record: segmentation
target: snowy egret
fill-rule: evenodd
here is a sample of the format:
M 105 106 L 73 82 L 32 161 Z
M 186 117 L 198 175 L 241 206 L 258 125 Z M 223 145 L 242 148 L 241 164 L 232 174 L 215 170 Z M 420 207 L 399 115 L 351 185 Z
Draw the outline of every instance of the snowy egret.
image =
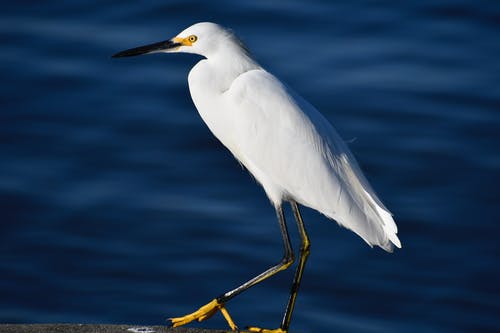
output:
M 382 203 L 364 176 L 351 152 L 332 126 L 314 107 L 258 64 L 244 45 L 232 32 L 216 24 L 205 22 L 194 24 L 169 40 L 130 49 L 117 53 L 112 57 L 123 57 L 162 52 L 166 53 L 175 52 L 194 53 L 204 57 L 190 71 L 188 78 L 191 97 L 200 115 L 211 131 L 234 156 L 255 178 L 262 185 L 276 212 L 284 244 L 284 256 L 280 262 L 240 286 L 221 295 L 192 313 L 182 317 L 170 319 L 173 326 L 180 326 L 195 320 L 205 320 L 220 310 L 232 330 L 238 329 L 224 305 L 237 295 L 278 272 L 288 268 L 295 260 L 281 204 L 285 201 L 290 202 L 301 238 L 300 259 L 295 274 L 288 303 L 280 327 L 275 329 L 248 328 L 254 332 L 287 332 L 309 250 L 310 243 L 299 209 L 298 204 L 315 209 L 344 227 L 353 231 L 371 246 L 375 245 L 392 252 L 393 246 L 402 247 L 397 235 L 397 227 L 390 212 Z

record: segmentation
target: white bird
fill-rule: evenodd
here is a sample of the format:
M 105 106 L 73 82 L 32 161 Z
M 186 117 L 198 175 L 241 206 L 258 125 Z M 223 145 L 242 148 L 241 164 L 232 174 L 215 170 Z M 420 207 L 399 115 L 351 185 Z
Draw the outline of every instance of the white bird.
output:
M 200 115 L 211 131 L 234 156 L 255 178 L 262 186 L 275 208 L 280 226 L 284 244 L 284 256 L 280 262 L 240 286 L 221 295 L 191 314 L 171 320 L 174 327 L 196 320 L 204 320 L 220 310 L 233 330 L 238 329 L 225 307 L 225 303 L 238 294 L 281 270 L 288 268 L 295 261 L 281 204 L 285 201 L 290 201 L 302 240 L 299 264 L 296 271 L 288 304 L 280 327 L 272 330 L 250 327 L 252 332 L 287 332 L 306 260 L 309 253 L 309 240 L 297 204 L 312 208 L 357 234 L 371 246 L 375 245 L 391 252 L 394 245 L 400 248 L 401 244 L 397 236 L 397 227 L 390 212 L 382 203 L 364 176 L 351 152 L 332 126 L 319 111 L 290 88 L 260 66 L 240 40 L 230 31 L 216 24 L 205 22 L 192 25 L 170 40 L 134 48 L 117 53 L 112 57 L 123 57 L 162 52 L 167 53 L 175 52 L 194 53 L 204 57 L 191 70 L 188 78 L 191 97 Z

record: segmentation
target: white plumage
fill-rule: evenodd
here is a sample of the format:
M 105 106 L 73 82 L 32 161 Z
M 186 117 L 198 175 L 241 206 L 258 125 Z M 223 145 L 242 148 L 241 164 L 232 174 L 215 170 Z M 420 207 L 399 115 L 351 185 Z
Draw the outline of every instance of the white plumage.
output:
M 263 187 L 273 204 L 277 206 L 284 200 L 291 199 L 303 205 L 314 209 L 335 220 L 341 225 L 355 232 L 370 245 L 377 245 L 388 251 L 392 250 L 392 244 L 401 247 L 397 234 L 397 228 L 391 214 L 379 199 L 363 175 L 350 151 L 331 125 L 314 107 L 255 62 L 234 35 L 217 25 L 210 23 L 199 23 L 182 32 L 179 36 L 198 35 L 200 44 L 206 35 L 217 46 L 204 52 L 201 46 L 181 47 L 180 51 L 186 48 L 188 52 L 197 53 L 206 56 L 189 72 L 189 86 L 192 98 L 201 116 L 212 132 L 252 174 Z

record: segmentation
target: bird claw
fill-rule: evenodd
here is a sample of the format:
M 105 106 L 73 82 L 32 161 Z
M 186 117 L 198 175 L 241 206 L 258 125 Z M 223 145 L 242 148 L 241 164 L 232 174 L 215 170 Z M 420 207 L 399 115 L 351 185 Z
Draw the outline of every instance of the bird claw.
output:
M 283 328 L 271 329 L 267 329 L 255 327 L 247 327 L 248 331 L 254 333 L 287 333 L 287 331 L 282 329 Z
M 236 325 L 230 316 L 226 308 L 225 307 L 224 303 L 219 303 L 216 298 L 207 304 L 201 307 L 193 313 L 181 317 L 171 318 L 169 319 L 172 327 L 176 327 L 181 326 L 196 320 L 200 322 L 209 318 L 213 316 L 216 312 L 220 310 L 232 330 L 238 330 Z

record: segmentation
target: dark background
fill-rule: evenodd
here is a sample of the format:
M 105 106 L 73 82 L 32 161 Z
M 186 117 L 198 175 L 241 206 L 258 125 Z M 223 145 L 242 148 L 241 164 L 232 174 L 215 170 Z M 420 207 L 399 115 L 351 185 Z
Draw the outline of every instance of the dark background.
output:
M 213 21 L 235 29 L 264 67 L 279 76 L 326 115 L 349 144 L 377 192 L 396 217 L 403 249 L 391 254 L 367 246 L 361 239 L 313 211 L 303 209 L 313 245 L 292 325 L 292 332 L 494 332 L 500 326 L 498 225 L 500 117 L 500 4 L 496 1 L 246 1 L 39 1 L 5 2 L 0 13 L 0 288 L 0 322 L 63 322 L 165 324 L 165 318 L 185 314 L 270 266 L 281 258 L 281 242 L 274 212 L 263 191 L 214 138 L 202 122 L 190 100 L 186 77 L 198 57 L 190 55 L 154 55 L 128 59 L 109 59 L 112 54 L 123 49 L 170 38 L 194 22 Z M 273 328 L 279 324 L 293 273 L 290 269 L 231 301 L 228 306 L 239 326 L 256 325 Z M 224 328 L 225 323 L 219 315 L 200 326 Z M 294 223 L 289 223 L 297 250 L 298 240 Z

